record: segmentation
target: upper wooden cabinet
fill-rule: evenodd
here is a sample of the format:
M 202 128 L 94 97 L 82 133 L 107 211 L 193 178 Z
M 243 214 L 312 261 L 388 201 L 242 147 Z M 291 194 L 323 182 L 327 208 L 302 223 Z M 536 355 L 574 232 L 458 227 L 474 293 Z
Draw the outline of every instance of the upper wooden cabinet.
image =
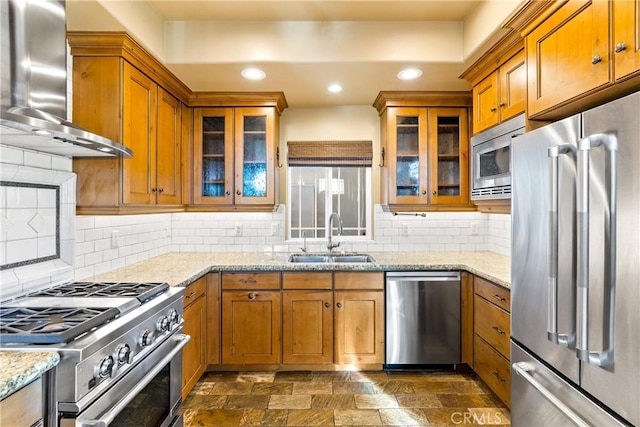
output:
M 469 206 L 469 180 L 468 176 L 469 164 L 469 128 L 468 107 L 459 105 L 469 105 L 471 100 L 468 94 L 435 94 L 424 97 L 418 96 L 414 99 L 408 96 L 404 98 L 398 93 L 383 93 L 378 96 L 375 105 L 381 114 L 381 144 L 384 151 L 385 169 L 382 174 L 383 203 L 389 205 L 391 209 L 428 210 L 458 210 Z
M 275 203 L 275 195 L 276 189 L 275 176 L 278 117 L 275 107 L 240 107 L 236 108 L 196 108 L 194 114 L 193 203 L 198 205 L 255 206 L 261 205 L 272 208 Z
M 95 159 L 77 158 L 73 160 L 73 168 L 77 175 L 77 212 L 91 214 L 115 214 L 120 213 L 169 212 L 182 210 L 181 154 L 183 131 L 183 117 L 186 107 L 177 97 L 160 84 L 159 80 L 168 87 L 179 83 L 169 83 L 146 68 L 150 59 L 131 57 L 127 48 L 127 38 L 121 35 L 104 39 L 91 33 L 70 33 L 68 37 L 73 59 L 73 121 L 80 126 L 121 143 L 133 151 L 134 157 L 127 159 Z M 122 43 L 122 50 L 106 49 L 105 42 Z
M 613 39 L 615 79 L 619 80 L 640 72 L 640 0 L 615 0 L 613 3 Z
M 596 104 L 603 100 L 605 96 L 616 97 L 637 89 L 640 76 L 639 12 L 637 0 L 596 1 L 569 0 L 539 22 L 533 24 L 525 31 L 527 56 L 528 100 L 527 111 L 530 118 L 554 119 Z M 561 108 L 568 103 L 583 100 L 583 104 L 575 103 L 576 107 Z M 606 87 L 612 88 L 609 92 L 601 92 Z
M 477 133 L 525 111 L 526 95 L 526 77 L 525 56 L 524 49 L 502 64 L 499 68 L 473 86 L 473 134 Z

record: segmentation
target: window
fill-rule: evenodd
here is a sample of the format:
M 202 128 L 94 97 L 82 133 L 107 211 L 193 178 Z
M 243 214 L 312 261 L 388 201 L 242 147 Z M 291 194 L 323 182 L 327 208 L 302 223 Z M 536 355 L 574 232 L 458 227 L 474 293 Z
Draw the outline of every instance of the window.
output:
M 337 212 L 342 220 L 343 231 L 342 236 L 351 236 L 355 240 L 370 236 L 371 164 L 372 150 L 370 141 L 306 141 L 288 143 L 288 161 L 289 165 L 288 176 L 288 238 L 295 239 L 304 237 L 326 239 L 326 223 L 332 212 Z

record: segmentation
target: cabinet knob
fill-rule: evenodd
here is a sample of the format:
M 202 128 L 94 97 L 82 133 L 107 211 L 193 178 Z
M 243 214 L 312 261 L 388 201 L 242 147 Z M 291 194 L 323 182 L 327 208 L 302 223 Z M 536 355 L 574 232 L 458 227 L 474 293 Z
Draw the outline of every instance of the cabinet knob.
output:
M 241 194 L 240 190 L 237 190 L 236 193 L 236 195 L 240 196 Z
M 627 45 L 623 42 L 622 42 L 615 45 L 615 52 L 618 53 L 625 51 L 627 49 Z
M 499 107 L 504 107 L 506 104 L 504 102 L 500 102 L 499 105 Z
M 157 188 L 152 188 L 151 191 L 155 193 L 156 191 L 157 193 Z
M 602 62 L 602 57 L 598 55 L 594 55 L 591 62 L 594 64 L 594 65 L 599 63 Z
M 491 107 L 490 110 L 492 112 L 496 112 L 497 110 L 497 108 L 495 107 Z
M 230 191 L 226 191 L 225 194 L 228 196 L 231 194 Z
M 437 195 L 437 191 L 433 191 L 432 194 L 432 195 L 436 196 L 434 195 Z
M 163 193 L 165 191 L 163 190 L 165 189 L 162 188 L 158 189 L 159 194 L 160 193 Z
M 425 191 L 424 189 L 422 192 L 423 195 L 426 195 L 427 193 L 426 189 Z
M 328 308 L 332 305 L 328 302 L 327 302 L 323 305 L 327 308 Z
M 248 295 L 248 299 L 251 300 L 253 300 L 259 295 L 252 293 Z
M 337 307 L 340 308 L 342 308 L 342 303 L 337 303 Z

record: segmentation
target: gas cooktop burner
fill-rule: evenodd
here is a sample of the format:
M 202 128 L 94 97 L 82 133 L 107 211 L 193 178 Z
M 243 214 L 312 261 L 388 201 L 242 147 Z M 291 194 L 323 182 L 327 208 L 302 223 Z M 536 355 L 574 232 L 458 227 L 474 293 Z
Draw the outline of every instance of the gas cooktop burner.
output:
M 41 344 L 66 343 L 71 341 L 83 334 L 117 317 L 119 311 L 115 308 L 70 308 L 64 307 L 44 308 L 0 307 L 0 341 L 4 343 L 26 343 Z
M 129 297 L 136 298 L 141 302 L 147 301 L 166 291 L 169 287 L 167 283 L 139 283 L 117 282 L 76 282 L 65 284 L 31 294 L 28 297 L 41 297 L 45 296 L 50 297 Z

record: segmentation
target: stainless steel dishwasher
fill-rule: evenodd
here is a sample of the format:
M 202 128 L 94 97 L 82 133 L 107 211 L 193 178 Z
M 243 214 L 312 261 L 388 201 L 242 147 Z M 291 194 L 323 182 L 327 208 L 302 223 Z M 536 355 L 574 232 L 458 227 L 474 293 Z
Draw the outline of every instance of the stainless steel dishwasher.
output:
M 429 272 L 387 272 L 386 279 L 386 364 L 389 368 L 411 365 L 456 364 L 461 362 L 460 273 L 447 271 Z

